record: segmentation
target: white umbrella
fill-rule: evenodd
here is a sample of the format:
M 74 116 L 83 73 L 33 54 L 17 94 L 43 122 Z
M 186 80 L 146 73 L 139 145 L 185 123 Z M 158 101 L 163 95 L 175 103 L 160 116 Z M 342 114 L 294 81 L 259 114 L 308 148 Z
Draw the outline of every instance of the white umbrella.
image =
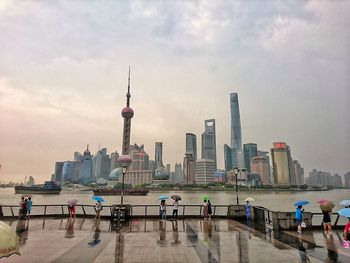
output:
M 11 228 L 9 225 L 4 222 L 0 221 L 0 258 L 5 257 L 7 257 L 13 254 L 19 254 L 19 245 L 18 238 L 16 234 Z
M 246 198 L 244 201 L 247 201 L 245 202 L 249 201 L 250 202 L 255 201 L 255 199 L 251 197 Z

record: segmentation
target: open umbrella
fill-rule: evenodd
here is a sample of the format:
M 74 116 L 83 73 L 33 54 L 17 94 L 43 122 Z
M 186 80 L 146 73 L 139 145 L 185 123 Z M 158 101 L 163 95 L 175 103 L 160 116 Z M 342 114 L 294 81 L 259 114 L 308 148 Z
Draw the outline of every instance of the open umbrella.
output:
M 202 198 L 204 200 L 209 200 L 209 196 L 207 195 L 203 195 Z
M 164 200 L 169 199 L 169 197 L 165 195 L 161 195 L 159 198 L 160 200 Z
M 350 206 L 350 200 L 343 200 L 338 204 L 346 206 Z
M 173 195 L 172 194 L 171 199 L 179 201 L 181 200 L 181 196 L 177 195 Z
M 321 205 L 329 201 L 323 198 L 322 198 L 320 199 L 316 202 L 319 202 L 317 203 Z
M 301 206 L 309 204 L 309 202 L 310 201 L 302 200 L 297 202 L 293 205 L 296 206 Z
M 331 211 L 334 207 L 335 206 L 333 202 L 331 201 L 327 201 L 320 205 L 320 209 L 323 211 Z
M 247 201 L 250 202 L 255 201 L 255 199 L 251 197 L 246 198 L 244 201 L 247 202 Z
M 18 238 L 16 234 L 11 228 L 9 225 L 4 222 L 0 221 L 0 259 L 3 257 L 7 257 L 13 254 L 19 254 L 19 245 Z
M 350 218 L 350 208 L 344 208 L 340 210 L 339 209 L 338 214 L 341 216 Z
M 104 202 L 104 199 L 102 197 L 98 196 L 92 196 L 92 199 L 96 201 Z

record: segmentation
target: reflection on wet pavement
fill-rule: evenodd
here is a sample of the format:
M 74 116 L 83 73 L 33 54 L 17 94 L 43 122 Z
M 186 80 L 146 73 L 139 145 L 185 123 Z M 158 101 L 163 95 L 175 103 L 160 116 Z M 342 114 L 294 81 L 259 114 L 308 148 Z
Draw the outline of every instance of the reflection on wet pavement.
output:
M 29 221 L 19 221 L 9 222 L 17 234 L 20 240 L 20 255 L 14 255 L 0 261 L 2 262 L 132 262 L 238 262 L 242 263 L 257 262 L 350 262 L 350 250 L 341 247 L 341 236 L 339 232 L 334 232 L 326 236 L 321 231 L 305 232 L 300 236 L 292 231 L 268 233 L 253 225 L 245 225 L 232 220 L 183 220 L 162 222 L 158 220 L 133 220 L 123 225 L 112 224 L 108 221 L 95 221 L 91 219 L 47 219 L 43 220 L 33 219 Z

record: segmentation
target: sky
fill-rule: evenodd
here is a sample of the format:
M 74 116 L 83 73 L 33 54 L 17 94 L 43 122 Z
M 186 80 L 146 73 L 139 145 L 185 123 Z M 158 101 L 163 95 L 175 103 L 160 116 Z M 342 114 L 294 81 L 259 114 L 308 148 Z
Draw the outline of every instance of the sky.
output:
M 132 121 L 131 143 L 143 144 L 153 160 L 155 141 L 163 141 L 163 163 L 182 163 L 185 150 L 185 132 L 197 134 L 199 151 L 205 119 L 216 118 L 218 168 L 223 168 L 223 145 L 230 142 L 230 115 L 229 92 L 237 92 L 239 97 L 243 143 L 256 142 L 259 150 L 270 150 L 274 141 L 285 141 L 290 146 L 293 159 L 297 159 L 305 169 L 306 176 L 312 168 L 341 174 L 350 171 L 350 13 L 350 1 L 294 1 L 257 0 L 253 1 L 96 1 L 22 1 L 0 0 L 0 181 L 23 181 L 25 176 L 31 175 L 38 181 L 48 180 L 53 172 L 56 161 L 72 160 L 74 151 L 83 152 L 88 143 L 93 154 L 101 147 L 106 147 L 109 153 L 116 150 L 121 153 L 123 119 L 120 113 L 126 102 L 127 76 L 129 65 L 131 69 L 131 106 L 136 113 Z

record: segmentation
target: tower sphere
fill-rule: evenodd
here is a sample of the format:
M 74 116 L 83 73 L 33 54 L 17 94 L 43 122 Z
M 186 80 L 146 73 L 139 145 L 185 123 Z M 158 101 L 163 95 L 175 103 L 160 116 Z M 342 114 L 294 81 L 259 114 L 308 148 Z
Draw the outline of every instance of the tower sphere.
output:
M 127 107 L 123 108 L 123 109 L 121 113 L 123 118 L 127 118 L 130 119 L 134 116 L 134 112 L 132 108 L 128 107 Z

